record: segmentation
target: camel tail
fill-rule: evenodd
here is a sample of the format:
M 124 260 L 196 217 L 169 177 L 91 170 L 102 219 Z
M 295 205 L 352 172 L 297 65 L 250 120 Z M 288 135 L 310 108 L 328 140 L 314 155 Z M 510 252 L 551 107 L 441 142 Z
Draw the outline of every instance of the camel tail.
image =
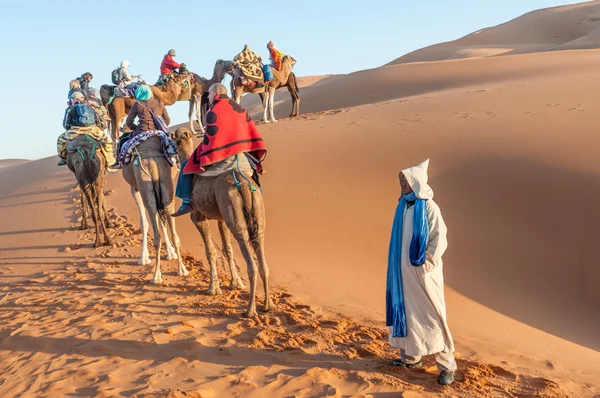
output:
M 165 205 L 162 199 L 161 189 L 160 182 L 157 178 L 157 180 L 153 179 L 153 190 L 156 202 L 157 209 L 159 213 L 163 210 L 165 210 Z
M 98 194 L 94 183 L 97 177 L 94 172 L 94 166 L 88 150 L 81 148 L 81 154 L 83 162 L 83 170 L 76 169 L 76 178 L 81 189 L 85 191 L 87 186 L 89 186 L 89 195 L 84 195 L 86 198 L 89 205 L 91 209 L 96 209 L 95 203 L 96 203 Z
M 250 241 L 255 251 L 259 250 L 260 243 L 259 236 L 259 227 L 257 218 L 255 213 L 254 196 L 251 186 L 246 179 L 239 171 L 235 171 L 237 179 L 242 183 L 239 189 L 243 203 L 243 211 L 248 230 Z M 257 189 L 256 185 L 252 185 Z

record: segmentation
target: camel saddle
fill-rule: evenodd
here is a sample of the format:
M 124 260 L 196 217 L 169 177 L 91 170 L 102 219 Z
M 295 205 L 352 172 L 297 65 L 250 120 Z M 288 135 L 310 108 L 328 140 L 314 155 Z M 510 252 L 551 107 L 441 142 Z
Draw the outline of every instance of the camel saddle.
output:
M 80 135 L 71 140 L 67 145 L 67 152 L 71 153 L 78 152 L 83 155 L 81 151 L 83 149 L 87 149 L 90 153 L 90 158 L 94 157 L 96 150 L 100 144 L 93 138 L 87 135 Z

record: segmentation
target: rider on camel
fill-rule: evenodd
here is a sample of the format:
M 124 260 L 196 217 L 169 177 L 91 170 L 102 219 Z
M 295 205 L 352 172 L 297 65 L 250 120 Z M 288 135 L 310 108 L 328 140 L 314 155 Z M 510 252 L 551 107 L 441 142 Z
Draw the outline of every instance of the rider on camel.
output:
M 251 176 L 258 185 L 258 174 L 263 173 L 262 161 L 266 155 L 266 148 L 257 128 L 245 109 L 228 97 L 226 87 L 219 83 L 215 83 L 209 89 L 209 99 L 211 106 L 206 116 L 207 126 L 203 142 L 198 146 L 190 158 L 182 162 L 176 190 L 176 196 L 182 199 L 182 206 L 171 216 L 180 216 L 192 212 L 191 199 L 193 188 L 194 174 L 209 176 L 215 176 L 232 169 Z

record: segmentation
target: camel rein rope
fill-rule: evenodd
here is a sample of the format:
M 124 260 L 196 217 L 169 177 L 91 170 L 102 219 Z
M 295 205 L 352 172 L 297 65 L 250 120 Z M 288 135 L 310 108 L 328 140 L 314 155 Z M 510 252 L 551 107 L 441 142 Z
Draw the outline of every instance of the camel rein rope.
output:
M 136 153 L 136 158 L 134 162 L 134 165 L 142 167 L 142 171 L 151 177 L 150 173 L 146 170 L 141 160 L 151 158 L 164 157 L 168 157 L 164 154 L 159 154 L 149 155 L 151 154 L 145 155 L 141 155 L 138 150 L 136 146 L 134 149 Z
M 85 138 L 87 141 L 91 141 L 93 142 L 90 156 L 90 160 L 94 157 L 96 149 L 97 144 L 96 140 L 93 139 L 86 135 L 85 134 Z M 80 145 L 77 148 L 77 152 L 79 153 L 82 158 L 82 160 L 85 160 L 85 155 L 82 150 Z
M 252 192 L 256 191 L 256 187 L 255 186 L 250 179 L 246 176 L 244 174 L 241 170 L 239 163 L 239 155 L 236 155 L 236 157 L 237 169 L 240 174 L 250 185 L 251 190 Z M 235 184 L 239 191 L 240 189 L 241 191 L 241 181 L 238 180 L 235 172 L 235 168 L 233 168 L 232 171 L 232 175 L 234 179 Z

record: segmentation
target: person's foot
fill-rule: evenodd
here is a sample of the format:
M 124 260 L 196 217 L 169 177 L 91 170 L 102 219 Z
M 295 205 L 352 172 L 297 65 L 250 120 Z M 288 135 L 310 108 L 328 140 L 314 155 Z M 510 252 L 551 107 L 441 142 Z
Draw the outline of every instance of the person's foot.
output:
M 417 362 L 413 364 L 405 363 L 400 359 L 395 359 L 397 360 L 393 360 L 390 362 L 390 366 L 397 367 L 403 367 L 407 369 L 418 368 L 422 367 L 423 365 L 422 361 Z
M 454 382 L 455 374 L 453 371 L 442 371 L 439 376 L 438 381 L 439 385 L 450 385 Z
M 61 158 L 57 165 L 59 166 L 63 166 L 68 164 L 67 163 L 66 160 Z
M 114 173 L 118 172 L 120 168 L 114 168 L 109 166 L 106 170 L 108 173 Z
M 187 204 L 182 204 L 181 206 L 175 213 L 171 214 L 172 217 L 176 217 L 187 214 L 191 213 L 193 210 L 190 204 L 189 203 Z
M 109 169 L 122 169 L 122 166 L 118 161 L 113 164 L 109 166 Z
M 263 88 L 265 85 L 262 83 L 258 82 L 255 87 L 256 88 Z

